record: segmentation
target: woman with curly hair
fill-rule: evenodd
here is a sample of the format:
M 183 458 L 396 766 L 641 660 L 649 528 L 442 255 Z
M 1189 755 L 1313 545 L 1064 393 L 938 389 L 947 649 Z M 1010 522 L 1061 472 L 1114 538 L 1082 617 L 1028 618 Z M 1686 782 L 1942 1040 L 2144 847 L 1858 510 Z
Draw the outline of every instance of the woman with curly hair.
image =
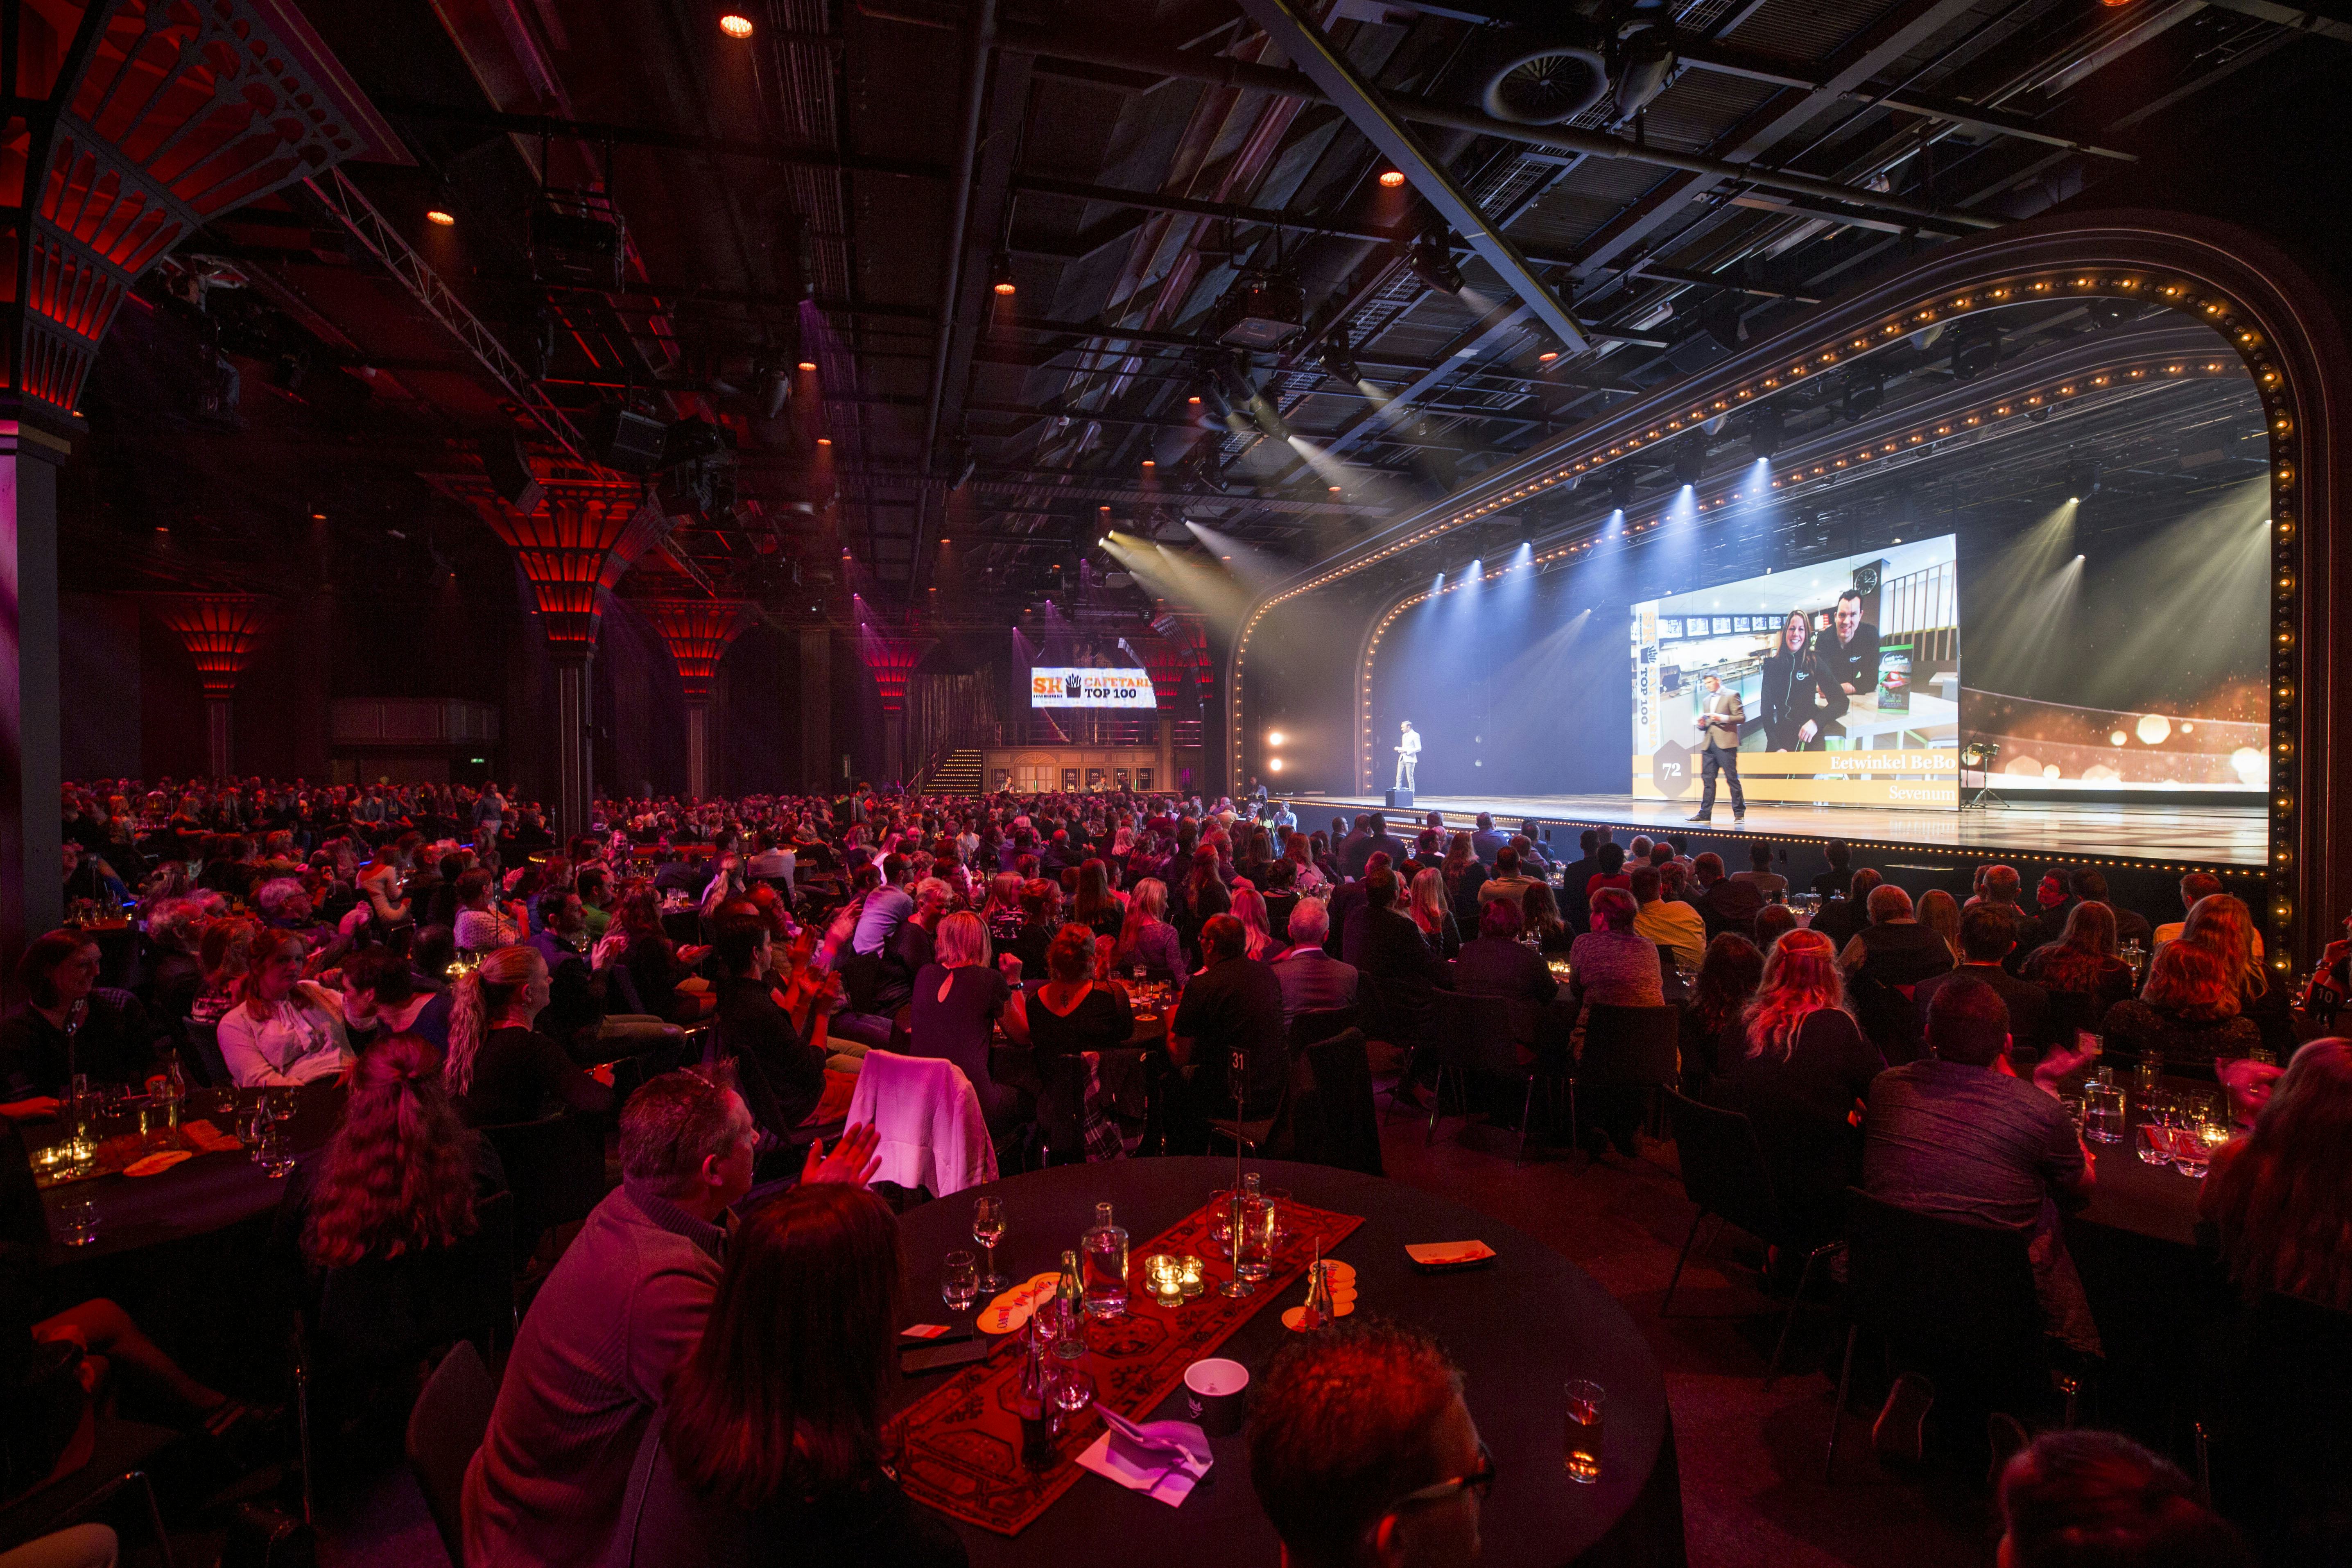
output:
M 2263 1039 L 2259 1026 L 2241 1012 L 2241 995 L 2230 959 L 2215 947 L 2181 938 L 2158 948 L 2140 997 L 2120 1001 L 2107 1010 L 2100 1030 L 2107 1048 L 2131 1060 L 2159 1060 L 2170 1070 L 2211 1071 L 2217 1061 L 2244 1057 Z
M 1886 1064 L 1846 1009 L 1836 951 L 1829 936 L 1806 928 L 1783 934 L 1766 961 L 1759 987 L 1718 1049 L 1719 1069 L 1706 1097 L 1714 1103 L 1748 1116 L 1766 1157 L 1777 1194 L 1798 1238 L 1806 1241 L 1836 1234 L 1846 1188 L 1861 1177 L 1862 1141 L 1854 1111 L 1867 1102 L 1873 1080 Z
M 505 1189 L 505 1177 L 488 1142 L 463 1124 L 446 1091 L 440 1053 L 420 1037 L 396 1034 L 368 1047 L 352 1074 L 341 1121 L 316 1164 L 305 1163 L 302 1178 L 289 1194 L 281 1225 L 297 1231 L 303 1260 L 315 1268 L 345 1268 L 362 1262 L 451 1247 L 477 1231 L 477 1203 Z

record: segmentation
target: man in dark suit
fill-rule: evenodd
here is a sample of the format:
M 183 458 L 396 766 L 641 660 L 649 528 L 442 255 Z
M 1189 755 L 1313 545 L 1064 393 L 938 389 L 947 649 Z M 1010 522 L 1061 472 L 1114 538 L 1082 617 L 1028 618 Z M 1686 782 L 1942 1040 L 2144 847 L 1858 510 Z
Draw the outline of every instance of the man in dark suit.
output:
M 1590 909 L 1585 884 L 1601 870 L 1597 852 L 1601 837 L 1595 830 L 1586 829 L 1580 836 L 1581 858 L 1565 867 L 1557 901 L 1563 923 L 1570 932 L 1581 933 L 1589 927 Z
M 1364 856 L 1370 852 L 1360 848 L 1372 836 L 1370 813 L 1359 813 L 1355 816 L 1353 828 L 1342 837 L 1336 837 L 1331 846 L 1331 854 L 1347 877 L 1360 877 Z M 1339 819 L 1334 820 L 1335 830 L 1339 826 Z
M 1424 1009 L 1432 988 L 1452 984 L 1453 965 L 1436 956 L 1415 922 L 1394 908 L 1402 891 L 1397 875 L 1384 865 L 1370 871 L 1364 879 L 1365 907 L 1351 916 L 1346 958 L 1361 974 L 1378 982 L 1391 996 L 1419 1012 Z
M 1999 994 L 2008 1007 L 2012 1045 L 2022 1055 L 2037 1058 L 2048 1047 L 2049 999 L 2044 988 L 2010 974 L 2002 966 L 2017 946 L 2016 922 L 2006 907 L 1980 902 L 1964 912 L 1960 927 L 1961 965 L 1917 983 L 1911 997 L 1923 1025 L 1935 994 L 1958 976 L 1966 976 L 1984 982 Z
M 1475 816 L 1476 827 L 1472 836 L 1471 845 L 1473 851 L 1483 864 L 1491 868 L 1494 864 L 1497 851 L 1509 842 L 1508 837 L 1495 831 L 1491 815 L 1482 812 Z
M 1837 598 L 1832 627 L 1816 636 L 1813 651 L 1814 668 L 1822 695 L 1827 700 L 1827 708 L 1816 710 L 1825 721 L 1823 728 L 1843 720 L 1854 698 L 1875 693 L 1879 677 L 1879 628 L 1862 620 L 1861 593 L 1850 589 Z
M 1341 860 L 1342 871 L 1352 877 L 1361 876 L 1371 854 L 1385 853 L 1391 866 L 1402 864 L 1411 858 L 1411 852 L 1405 845 L 1388 834 L 1384 815 L 1373 812 L 1369 818 L 1367 837 L 1354 843 L 1353 848 Z
M 1220 913 L 1204 923 L 1200 939 L 1205 967 L 1188 984 L 1171 1027 L 1170 1055 L 1181 1074 L 1181 1095 L 1201 1118 L 1234 1114 L 1231 1058 L 1236 1051 L 1244 1057 L 1245 1116 L 1273 1115 L 1286 1080 L 1288 1063 L 1283 991 L 1272 968 L 1244 955 L 1245 930 L 1235 917 Z
M 2073 875 L 2073 887 L 2079 900 L 2106 903 L 2115 915 L 2118 945 L 2137 941 L 2146 949 L 2153 948 L 2153 926 L 2140 912 L 2116 905 L 2110 896 L 2108 886 L 2101 871 L 2086 868 L 2078 869 Z

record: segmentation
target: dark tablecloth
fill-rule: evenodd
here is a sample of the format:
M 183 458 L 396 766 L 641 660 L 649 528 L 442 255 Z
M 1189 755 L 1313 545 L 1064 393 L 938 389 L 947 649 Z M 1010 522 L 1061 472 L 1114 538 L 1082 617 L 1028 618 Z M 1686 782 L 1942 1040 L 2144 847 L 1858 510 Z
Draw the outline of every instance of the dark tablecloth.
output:
M 1320 1166 L 1258 1160 L 1265 1183 L 1318 1207 L 1363 1216 L 1365 1222 L 1332 1256 L 1358 1266 L 1360 1310 L 1424 1326 L 1439 1336 L 1466 1373 L 1465 1398 L 1500 1471 L 1481 1527 L 1487 1568 L 1570 1564 L 1679 1564 L 1685 1562 L 1679 1484 L 1662 1372 L 1634 1323 L 1594 1280 L 1532 1237 L 1451 1202 L 1394 1182 Z M 1109 1201 L 1138 1247 L 1233 1181 L 1231 1161 L 1203 1158 L 1144 1160 L 1054 1168 L 977 1188 L 910 1210 L 900 1219 L 910 1273 L 910 1321 L 945 1321 L 938 1292 L 940 1261 L 949 1250 L 971 1247 L 971 1201 L 982 1193 L 1004 1197 L 1009 1225 L 997 1266 L 1016 1280 L 1053 1268 L 1092 1220 L 1095 1202 Z M 975 1566 L 1081 1560 L 1149 1541 L 1153 1559 L 1189 1563 L 1274 1563 L 1279 1547 L 1248 1481 L 1245 1441 L 1239 1436 L 1214 1439 L 1216 1464 L 1207 1481 L 1175 1510 L 1090 1474 L 1015 1539 L 963 1531 Z M 1608 1389 L 1604 1479 L 1591 1487 L 1570 1482 L 1561 1467 L 1564 1383 L 1583 1376 Z M 1420 1273 L 1402 1254 L 1407 1243 L 1483 1239 L 1501 1255 L 1486 1268 L 1446 1276 Z M 1302 1290 L 1270 1300 L 1221 1351 L 1258 1373 L 1286 1336 L 1278 1315 Z M 1181 1392 L 1150 1418 L 1182 1418 Z
M 2137 1089 L 2126 1087 L 2128 1123 L 2123 1142 L 2092 1145 L 2097 1179 L 2086 1205 L 2064 1218 L 2064 1234 L 2110 1363 L 2150 1374 L 2168 1385 L 2176 1384 L 2186 1350 L 2227 1318 L 2231 1297 L 2214 1258 L 2199 1245 L 2196 1213 L 2204 1181 L 2138 1160 L 2139 1130 L 2148 1118 Z M 2211 1089 L 2211 1085 L 2168 1079 L 2167 1088 Z

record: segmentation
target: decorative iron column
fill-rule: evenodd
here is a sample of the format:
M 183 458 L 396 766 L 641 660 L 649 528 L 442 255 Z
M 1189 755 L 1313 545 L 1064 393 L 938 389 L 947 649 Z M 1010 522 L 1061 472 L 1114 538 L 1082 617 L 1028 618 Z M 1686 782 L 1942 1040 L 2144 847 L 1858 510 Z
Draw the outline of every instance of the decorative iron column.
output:
M 275 607 L 274 602 L 257 595 L 224 594 L 147 595 L 160 619 L 178 634 L 192 658 L 203 685 L 206 723 L 208 775 L 216 780 L 234 776 L 233 708 L 236 687 Z
M 885 751 L 883 774 L 904 785 L 908 768 L 904 701 L 907 685 L 915 668 L 936 644 L 932 638 L 904 639 L 887 637 L 868 624 L 860 626 L 859 653 L 876 679 L 883 712 Z
M 352 157 L 409 163 L 404 149 L 288 0 L 97 0 L 84 7 L 0 0 L 0 69 L 10 84 L 7 132 L 0 141 L 0 996 L 15 999 L 15 963 L 26 940 L 61 918 L 55 468 L 66 457 L 77 398 L 117 309 L 141 276 L 201 225 Z
M 689 797 L 699 800 L 710 794 L 708 728 L 712 683 L 728 646 L 757 619 L 758 605 L 743 599 L 631 599 L 646 616 L 667 646 L 678 670 L 687 720 Z
M 604 601 L 634 561 L 662 533 L 667 521 L 635 479 L 563 474 L 541 478 L 541 500 L 535 511 L 522 512 L 496 492 L 486 475 L 425 475 L 436 489 L 473 507 L 493 531 L 514 551 L 519 567 L 533 590 L 536 616 L 556 670 L 551 701 L 557 741 L 553 795 L 559 837 L 586 831 L 593 792 L 593 722 L 589 676 Z

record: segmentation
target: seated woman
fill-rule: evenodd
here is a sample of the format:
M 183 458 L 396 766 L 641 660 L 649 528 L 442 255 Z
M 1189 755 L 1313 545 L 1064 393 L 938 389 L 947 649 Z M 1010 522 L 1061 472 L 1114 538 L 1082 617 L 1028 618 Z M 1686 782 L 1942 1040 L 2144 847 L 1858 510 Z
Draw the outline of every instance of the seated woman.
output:
M 1540 954 L 1521 941 L 1521 906 L 1508 900 L 1497 899 L 1484 905 L 1477 937 L 1460 946 L 1454 971 L 1454 988 L 1462 994 L 1500 997 L 1512 1003 L 1513 1037 L 1523 1061 L 1531 1060 L 1542 1010 L 1556 997 L 1559 983 Z M 1425 868 L 1415 875 L 1415 890 L 1426 886 L 1442 890 L 1441 873 Z
M 0 1021 L 0 1114 L 26 1116 L 47 1114 L 69 1089 L 72 1076 L 86 1076 L 92 1083 L 139 1087 L 157 1067 L 147 1015 L 130 993 L 97 985 L 101 962 L 98 944 L 81 930 L 68 928 L 47 932 L 28 944 L 16 968 L 27 999 Z
M 2118 1002 L 2107 1010 L 2101 1029 L 2106 1049 L 2132 1060 L 2159 1059 L 2171 1070 L 2210 1071 L 2217 1061 L 2242 1058 L 2263 1040 L 2260 1027 L 2240 1012 L 2240 990 L 2226 961 L 2211 948 L 2181 939 L 2158 947 L 2140 997 Z
M 1447 895 L 1443 870 L 1425 866 L 1412 872 L 1406 910 L 1425 942 L 1440 960 L 1453 960 L 1464 948 L 1461 930 Z
M 935 943 L 935 960 L 915 975 L 908 1043 L 912 1054 L 951 1060 L 961 1068 L 977 1094 L 992 1134 L 1002 1136 L 1028 1114 L 1018 1090 L 995 1081 L 991 1071 L 990 1047 L 995 1026 L 1011 998 L 1011 988 L 993 963 L 986 931 L 976 914 L 957 911 L 941 921 Z
M 1118 936 L 1126 918 L 1122 899 L 1111 889 L 1108 868 L 1100 858 L 1088 858 L 1079 866 L 1077 889 L 1068 918 L 1075 922 L 1087 925 L 1099 936 Z
M 1018 936 L 1025 919 L 1019 901 L 1024 881 L 1017 873 L 1009 870 L 995 873 L 990 879 L 986 903 L 979 912 L 993 944 L 1006 944 Z
M 1123 990 L 1092 979 L 1096 946 L 1091 931 L 1082 926 L 1066 923 L 1054 937 L 1045 956 L 1046 979 L 1013 1000 L 1005 1018 L 1006 1033 L 1018 1042 L 1030 1045 L 1040 1058 L 1124 1047 L 1134 1032 L 1132 1007 Z
M 1680 1033 L 1683 1092 L 1704 1099 L 1704 1089 L 1719 1069 L 1721 1047 L 1727 1040 L 1735 1053 L 1745 1047 L 1744 1037 L 1738 1027 L 1742 1014 L 1760 984 L 1766 960 L 1754 942 L 1736 932 L 1726 931 L 1712 939 L 1684 1008 Z
M 456 891 L 457 909 L 454 921 L 454 935 L 459 950 L 480 954 L 523 941 L 526 933 L 514 910 L 495 902 L 495 886 L 490 872 L 478 868 L 465 872 L 457 879 Z
M 1863 1142 L 1855 1111 L 1885 1063 L 1844 1006 L 1837 954 L 1827 935 L 1802 929 L 1782 936 L 1765 964 L 1760 987 L 1741 1012 L 1738 1025 L 1719 1047 L 1717 1070 L 1706 1097 L 1713 1103 L 1748 1115 L 1761 1146 L 1783 1214 L 1801 1238 L 1824 1238 L 1838 1234 L 1845 1188 L 1860 1181 Z
M 1127 973 L 1140 966 L 1155 978 L 1164 978 L 1181 989 L 1187 976 L 1176 929 L 1164 919 L 1168 895 L 1166 885 L 1156 878 L 1144 878 L 1133 886 L 1114 954 L 1114 969 Z
M 158 902 L 147 916 L 146 937 L 150 955 L 146 993 L 149 1015 L 160 1030 L 176 1034 L 181 1020 L 189 1016 L 204 980 L 204 966 L 197 952 L 211 918 L 205 905 L 194 898 L 183 898 Z
M 1522 922 L 1520 940 L 1547 957 L 1568 954 L 1572 946 L 1575 933 L 1569 931 L 1559 914 L 1555 895 L 1549 883 L 1539 880 L 1529 883 L 1522 891 L 1519 901 Z
M 2099 1016 L 2131 994 L 2135 978 L 2131 966 L 2117 956 L 2116 921 L 2112 909 L 2103 902 L 2081 901 L 2069 913 L 2060 939 L 2034 949 L 2020 965 L 2019 977 L 2053 993 L 2079 993 L 2095 998 L 2091 1016 Z
M 357 1050 L 375 1040 L 399 1034 L 416 1034 L 445 1052 L 447 1047 L 453 997 L 448 992 L 420 984 L 409 956 L 382 945 L 352 952 L 341 964 L 341 992 L 346 1037 Z
M 302 977 L 310 949 L 303 937 L 291 931 L 268 931 L 254 939 L 253 967 L 241 984 L 241 1001 L 219 1021 L 219 1042 L 223 1058 L 234 1081 L 242 1088 L 303 1084 L 341 1073 L 352 1060 L 338 994 Z
M 478 1127 L 532 1121 L 563 1109 L 581 1115 L 603 1116 L 612 1110 L 612 1089 L 585 1075 L 560 1044 L 532 1027 L 550 999 L 550 976 L 537 948 L 519 945 L 495 950 L 457 981 L 448 1025 L 447 1084 L 469 1123 Z
M 2200 1196 L 2200 1215 L 2214 1227 L 2229 1275 L 2251 1299 L 2274 1290 L 2342 1310 L 2352 1310 L 2352 1040 L 2330 1037 L 2311 1041 L 2295 1053 L 2247 1132 L 2217 1151 Z
M 1596 889 L 1591 900 L 1591 931 L 1578 936 L 1570 948 L 1570 992 L 1584 1008 L 1595 1004 L 1633 1006 L 1664 1006 L 1663 975 L 1656 945 L 1633 930 L 1639 908 L 1631 893 L 1621 888 Z
M 2179 942 L 2211 949 L 2222 961 L 2237 991 L 2240 1015 L 2255 1024 L 2263 1040 L 2282 1060 L 2294 1052 L 2297 1043 L 2285 987 L 2269 984 L 2260 936 L 2251 910 L 2242 899 L 2218 893 L 2200 898 L 2188 911 Z
M 884 1568 L 960 1568 L 968 1559 L 954 1528 L 910 1502 L 883 1464 L 882 1428 L 886 1392 L 896 1380 L 895 1353 L 903 1266 L 896 1219 L 879 1196 L 852 1184 L 804 1184 L 754 1211 L 732 1237 L 705 1330 L 675 1376 L 640 1445 L 621 1509 L 619 1532 L 604 1560 L 611 1568 L 705 1568 L 705 1564 L 857 1563 Z
M 1244 955 L 1252 960 L 1269 961 L 1280 949 L 1272 933 L 1266 903 L 1262 894 L 1255 887 L 1244 886 L 1234 889 L 1231 895 L 1231 914 L 1242 922 L 1245 931 Z

